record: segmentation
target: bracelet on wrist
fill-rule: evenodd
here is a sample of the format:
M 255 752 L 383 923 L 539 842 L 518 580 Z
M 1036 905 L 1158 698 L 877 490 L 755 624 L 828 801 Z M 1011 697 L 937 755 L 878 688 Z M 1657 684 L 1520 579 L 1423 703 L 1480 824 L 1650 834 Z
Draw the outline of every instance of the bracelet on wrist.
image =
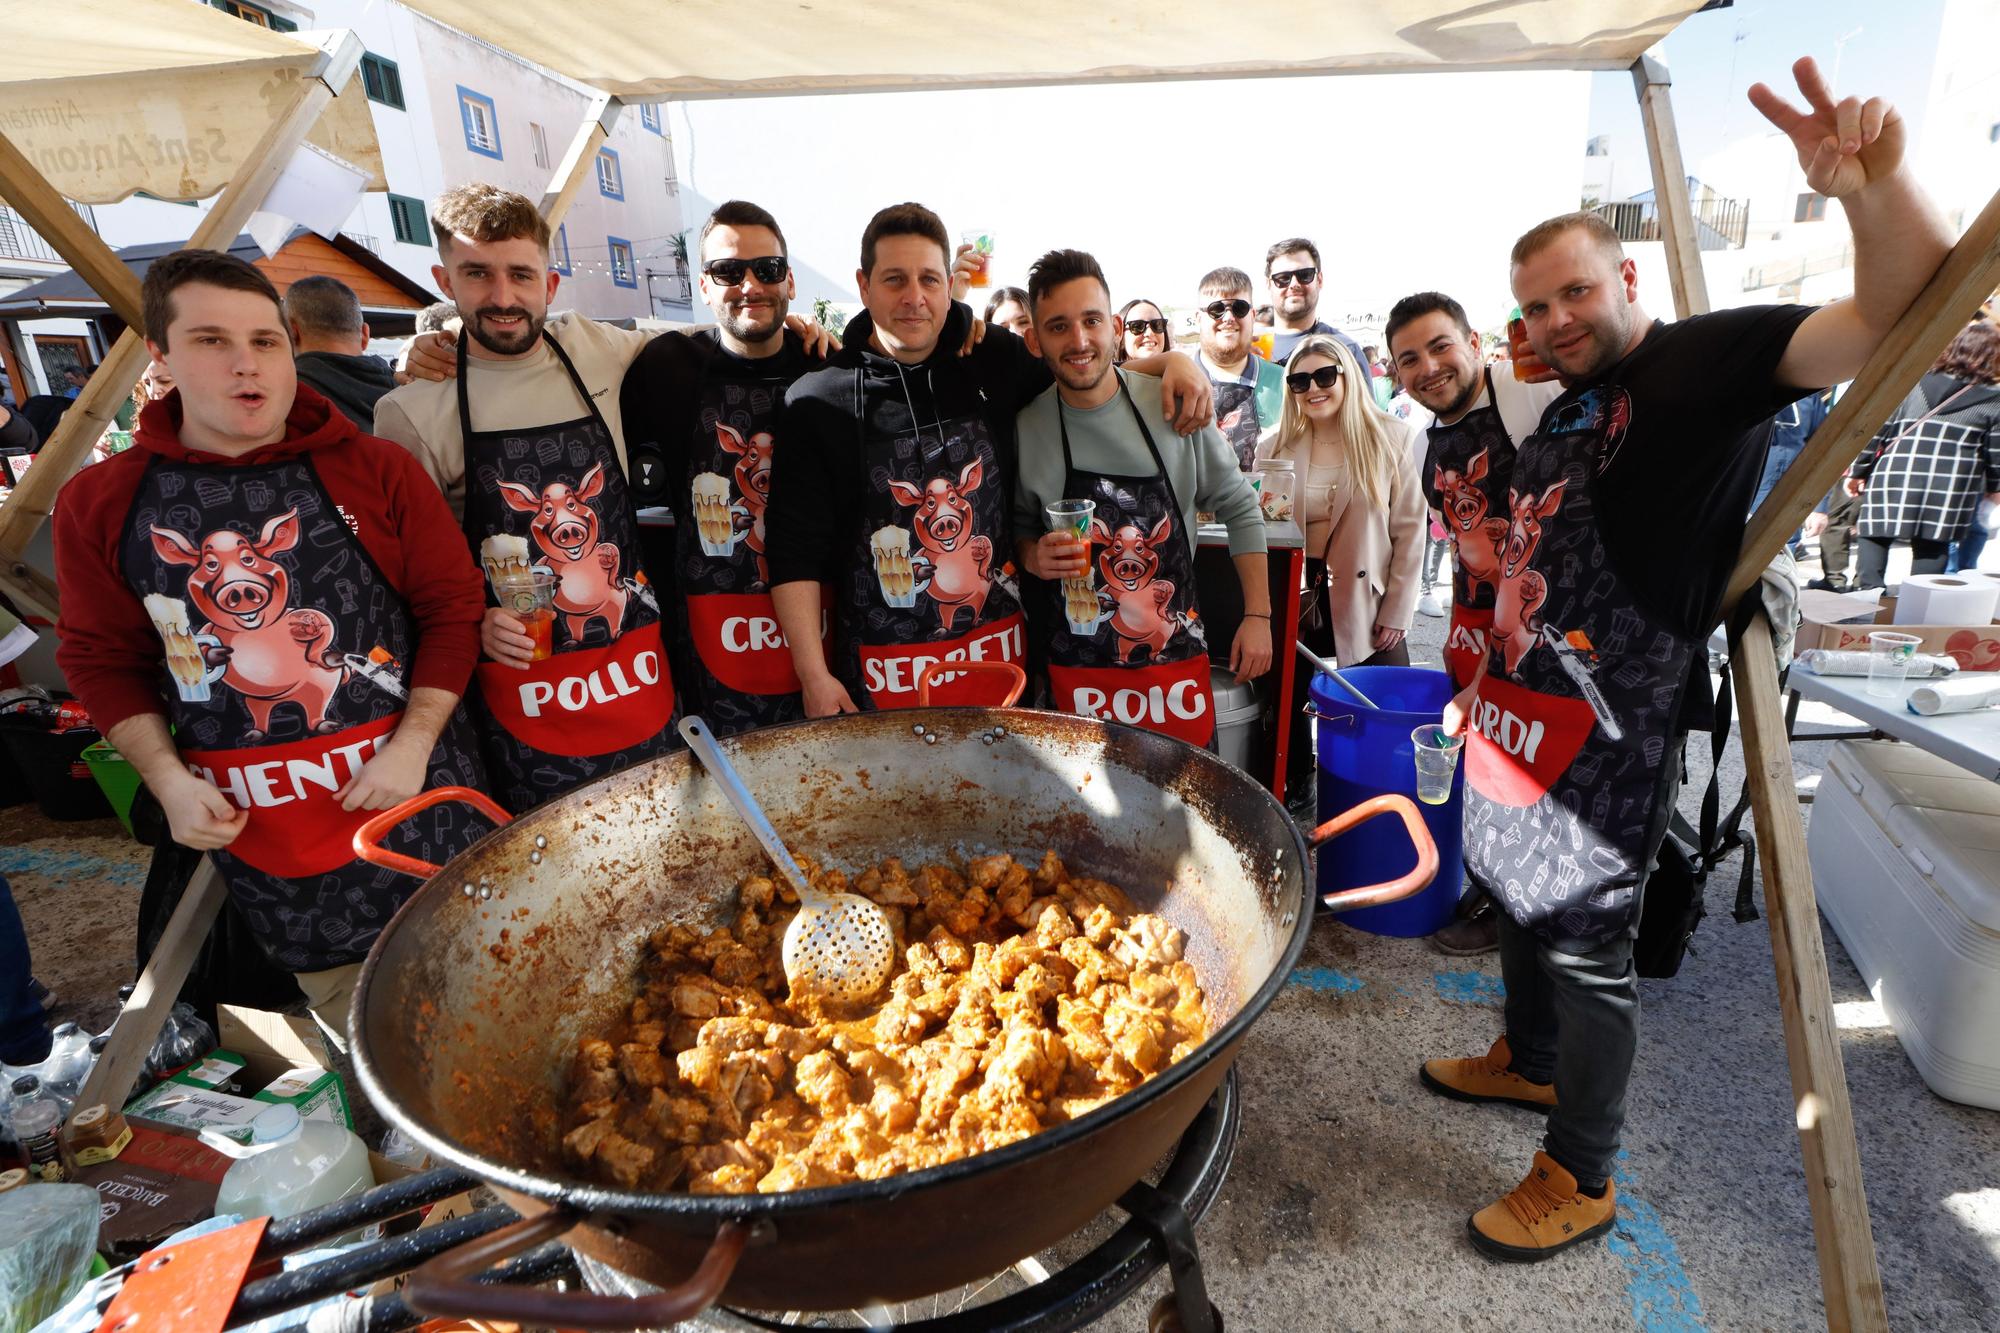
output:
M 1243 618 L 1262 618 L 1270 621 L 1272 617 L 1270 612 L 1246 612 L 1243 613 Z

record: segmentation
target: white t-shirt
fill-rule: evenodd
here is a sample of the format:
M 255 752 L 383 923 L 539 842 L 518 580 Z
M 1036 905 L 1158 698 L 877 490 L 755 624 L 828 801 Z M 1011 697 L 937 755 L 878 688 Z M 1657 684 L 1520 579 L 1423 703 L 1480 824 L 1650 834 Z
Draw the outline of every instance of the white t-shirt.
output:
M 570 421 L 588 414 L 565 369 L 544 342 L 531 355 L 517 360 L 495 360 L 468 354 L 466 364 L 468 401 L 474 430 L 524 429 Z M 397 388 L 377 402 L 373 433 L 409 448 L 444 493 L 455 515 L 463 518 L 465 465 L 455 379 L 416 382 Z M 626 464 L 619 391 L 626 370 L 654 335 L 646 331 L 625 330 L 566 311 L 551 318 L 546 327 L 566 353 L 609 430 L 622 467 Z

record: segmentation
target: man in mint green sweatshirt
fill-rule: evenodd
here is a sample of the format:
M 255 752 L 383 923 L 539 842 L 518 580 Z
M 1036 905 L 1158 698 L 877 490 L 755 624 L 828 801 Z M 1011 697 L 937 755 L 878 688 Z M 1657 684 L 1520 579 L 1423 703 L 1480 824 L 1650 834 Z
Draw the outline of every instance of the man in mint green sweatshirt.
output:
M 1049 365 L 1056 382 L 1019 412 L 1015 517 L 1018 562 L 1050 588 L 1031 611 L 1043 616 L 1052 704 L 1059 710 L 1137 725 L 1206 746 L 1214 732 L 1207 637 L 1194 596 L 1195 511 L 1213 511 L 1226 526 L 1246 609 L 1229 651 L 1229 669 L 1240 679 L 1253 679 L 1270 667 L 1272 654 L 1266 543 L 1258 501 L 1228 440 L 1213 424 L 1192 435 L 1180 435 L 1161 414 L 1158 381 L 1117 369 L 1112 358 L 1123 333 L 1098 262 L 1080 250 L 1057 250 L 1043 256 L 1029 272 L 1030 348 Z

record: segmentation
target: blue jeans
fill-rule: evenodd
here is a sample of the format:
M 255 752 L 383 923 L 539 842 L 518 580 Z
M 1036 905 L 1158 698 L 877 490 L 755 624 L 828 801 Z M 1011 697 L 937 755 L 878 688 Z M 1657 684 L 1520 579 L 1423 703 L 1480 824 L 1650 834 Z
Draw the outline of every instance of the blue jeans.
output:
M 43 1008 L 32 987 L 32 967 L 25 930 L 5 877 L 0 875 L 0 1062 L 19 1066 L 38 1063 L 49 1055 L 51 1037 Z

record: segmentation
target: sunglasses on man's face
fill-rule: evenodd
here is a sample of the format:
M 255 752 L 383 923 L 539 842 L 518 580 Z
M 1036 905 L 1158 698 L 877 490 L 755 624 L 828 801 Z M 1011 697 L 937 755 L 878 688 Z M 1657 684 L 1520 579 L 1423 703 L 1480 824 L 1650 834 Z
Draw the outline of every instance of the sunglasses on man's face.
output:
M 1300 287 L 1311 286 L 1318 274 L 1317 267 L 1306 267 L 1294 270 L 1271 273 L 1269 281 L 1274 289 L 1282 290 L 1296 283 Z
M 1168 321 L 1165 317 L 1155 319 L 1128 319 L 1125 324 L 1127 334 L 1142 335 L 1150 332 L 1164 337 L 1168 330 Z
M 739 285 L 747 272 L 755 277 L 758 282 L 765 285 L 774 285 L 784 280 L 790 270 L 786 256 L 767 256 L 754 258 L 726 258 L 710 260 L 703 265 L 703 271 L 712 281 L 731 287 Z
M 1285 381 L 1291 393 L 1299 395 L 1305 394 L 1315 387 L 1321 390 L 1330 390 L 1340 377 L 1341 371 L 1337 364 L 1329 364 L 1308 372 L 1297 372 L 1286 375 Z
M 1202 309 L 1212 320 L 1219 320 L 1226 314 L 1232 316 L 1240 321 L 1248 317 L 1253 307 L 1249 301 L 1240 299 L 1226 301 L 1218 300 L 1210 303 Z

